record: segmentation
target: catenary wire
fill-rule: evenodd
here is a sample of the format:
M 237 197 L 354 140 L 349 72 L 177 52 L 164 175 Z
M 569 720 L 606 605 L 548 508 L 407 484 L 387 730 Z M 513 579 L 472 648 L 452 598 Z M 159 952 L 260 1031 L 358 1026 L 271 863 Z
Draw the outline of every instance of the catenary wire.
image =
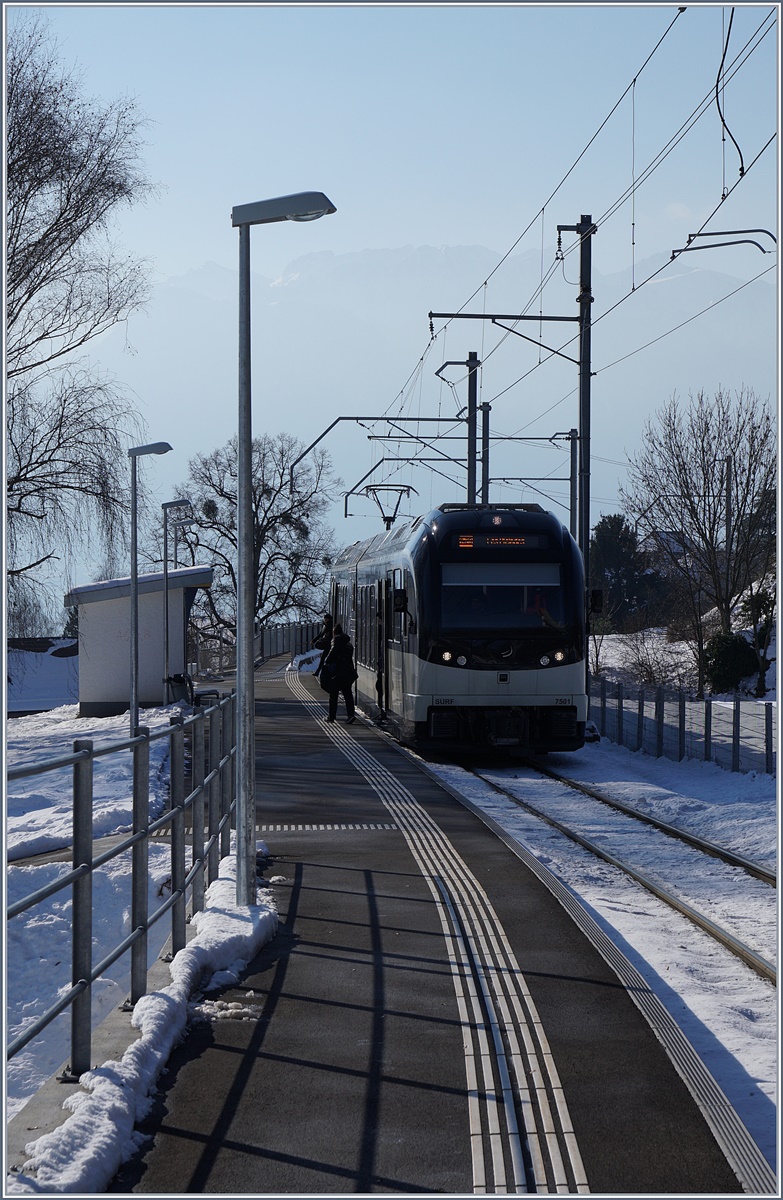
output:
M 539 216 L 543 217 L 544 210 L 566 181 L 611 118 L 630 90 L 634 89 L 640 74 L 648 64 L 670 31 L 683 10 L 682 8 L 675 16 L 634 77 L 588 142 L 569 168 L 542 207 L 533 219 L 514 242 L 479 287 L 475 289 L 459 308 L 457 313 L 461 313 L 483 287 L 486 306 L 486 289 L 489 281 L 513 252 L 532 227 Z M 674 147 L 690 130 L 703 113 L 701 104 L 680 128 L 664 149 L 659 154 L 648 166 L 639 178 L 634 179 L 631 186 L 607 211 L 600 220 L 603 224 L 614 214 L 625 201 L 629 194 L 635 195 L 635 188 L 659 167 Z M 772 27 L 771 25 L 765 30 L 764 25 L 774 17 L 775 10 L 771 10 L 751 37 L 735 58 L 730 69 L 732 73 L 728 78 L 730 79 L 745 63 Z M 450 322 L 451 317 L 444 327 L 431 337 L 430 343 L 403 387 L 397 394 L 397 398 L 402 397 L 417 372 L 421 371 L 437 336 L 445 335 L 446 327 Z M 596 324 L 607 316 L 639 289 L 663 271 L 671 263 L 667 263 L 649 276 L 638 285 L 633 287 L 631 292 L 627 294 L 619 300 L 593 323 Z M 557 261 L 562 263 L 563 272 L 565 271 L 564 258 L 563 254 L 553 265 L 526 306 L 525 312 L 542 292 L 544 287 L 557 267 Z M 490 403 L 492 403 L 525 379 L 531 372 L 529 371 L 493 397 Z M 726 195 L 722 196 L 721 201 L 702 225 L 700 233 L 731 193 L 740 181 L 738 180 Z M 745 177 L 750 169 L 766 150 L 774 139 L 775 135 L 772 136 L 754 159 L 741 177 Z M 494 353 L 511 334 L 507 332 L 486 356 L 482 356 L 482 363 Z M 573 394 L 574 389 L 564 397 L 542 413 L 536 420 L 544 416 Z M 677 326 L 666 334 L 662 334 L 655 342 L 675 331 L 682 326 Z M 542 365 L 553 356 L 549 355 L 536 365 Z M 576 242 L 566 253 L 572 252 L 580 244 Z M 576 338 L 572 338 L 567 341 L 561 349 L 570 344 Z M 688 320 L 692 320 L 710 309 L 706 309 Z M 630 354 L 641 352 L 645 347 L 640 347 Z M 405 405 L 404 399 L 399 412 L 403 412 Z M 741 56 L 747 51 L 746 57 L 740 61 Z M 602 369 L 605 370 L 617 363 L 613 363 Z M 755 45 L 751 45 L 757 37 L 759 39 Z M 395 401 L 386 408 L 387 413 Z M 530 423 L 522 428 L 528 428 Z M 455 385 L 451 385 L 453 391 Z M 716 304 L 722 302 L 717 300 Z M 716 306 L 711 304 L 710 308 Z M 632 356 L 628 354 L 625 358 Z M 620 359 L 615 362 L 624 361 Z

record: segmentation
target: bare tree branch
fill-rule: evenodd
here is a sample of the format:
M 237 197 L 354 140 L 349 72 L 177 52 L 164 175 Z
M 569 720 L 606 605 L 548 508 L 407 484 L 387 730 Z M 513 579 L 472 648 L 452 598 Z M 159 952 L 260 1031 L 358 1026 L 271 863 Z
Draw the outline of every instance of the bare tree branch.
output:
M 254 558 L 256 583 L 255 617 L 263 623 L 308 617 L 323 608 L 325 583 L 335 552 L 333 532 L 325 523 L 325 514 L 339 486 L 326 452 L 315 452 L 296 469 L 293 492 L 289 491 L 289 467 L 304 447 L 295 439 L 283 433 L 253 440 L 253 470 Z M 189 478 L 180 491 L 192 499 L 196 524 L 183 532 L 192 560 L 205 548 L 216 569 L 212 587 L 197 598 L 201 617 L 212 631 L 235 630 L 237 537 L 236 520 L 236 439 L 232 439 L 226 446 L 191 460 Z

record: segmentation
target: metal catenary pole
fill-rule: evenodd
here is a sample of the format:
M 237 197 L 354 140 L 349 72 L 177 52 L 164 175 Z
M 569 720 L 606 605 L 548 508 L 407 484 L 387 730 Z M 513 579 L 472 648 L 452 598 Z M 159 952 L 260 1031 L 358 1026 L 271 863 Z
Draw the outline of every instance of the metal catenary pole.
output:
M 481 462 L 482 466 L 481 503 L 485 505 L 489 505 L 490 465 L 490 419 L 491 407 L 489 403 L 485 402 L 480 405 L 482 416 L 482 447 Z
M 239 402 L 238 425 L 238 555 L 237 696 L 238 721 L 237 732 L 237 904 L 255 904 L 255 863 L 254 826 L 255 822 L 254 695 L 253 650 L 254 612 L 252 472 L 250 277 L 250 225 L 240 224 L 239 229 Z
M 137 552 L 137 458 L 132 454 L 131 459 L 131 533 L 130 616 L 130 738 L 135 737 L 138 723 L 138 575 Z
M 469 373 L 468 378 L 468 417 L 467 440 L 467 504 L 476 504 L 477 446 L 477 383 L 479 360 L 476 352 L 469 352 L 467 364 Z

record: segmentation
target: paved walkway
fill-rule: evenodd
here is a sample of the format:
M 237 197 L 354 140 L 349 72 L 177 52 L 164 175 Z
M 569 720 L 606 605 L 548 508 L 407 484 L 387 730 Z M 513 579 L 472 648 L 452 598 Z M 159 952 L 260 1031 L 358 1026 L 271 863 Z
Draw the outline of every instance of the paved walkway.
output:
M 422 774 L 369 726 L 325 726 L 317 681 L 300 682 L 298 698 L 285 681 L 261 673 L 257 683 L 257 824 L 273 855 L 264 872 L 280 908 L 281 930 L 249 967 L 241 983 L 220 994 L 223 1017 L 197 1022 L 173 1057 L 144 1130 L 152 1141 L 116 1178 L 112 1192 L 256 1194 L 407 1192 L 473 1193 L 490 1192 L 515 1191 L 513 1138 L 506 1126 L 492 1133 L 494 1081 L 502 1091 L 497 1058 L 488 1068 L 491 1087 L 483 1085 L 477 1037 L 492 1045 L 490 1026 L 466 1020 L 455 987 L 455 939 L 444 936 L 442 910 L 432 897 L 440 885 L 458 906 L 463 881 L 488 896 L 499 925 L 487 940 L 504 935 L 522 969 L 532 1011 L 539 1012 L 567 1104 L 591 1192 L 677 1194 L 741 1190 L 681 1080 L 618 980 L 543 886 L 481 822 Z M 581 1191 L 561 1128 L 551 1138 L 563 1152 L 566 1192 Z M 398 807 L 388 781 L 391 775 L 422 817 L 407 829 L 409 807 Z M 421 871 L 422 858 L 435 863 L 442 840 L 455 867 Z M 495 1032 L 510 1062 L 510 1023 Z M 465 1066 L 478 1072 L 478 1087 L 468 1088 Z M 534 1169 L 525 1149 L 527 1176 Z

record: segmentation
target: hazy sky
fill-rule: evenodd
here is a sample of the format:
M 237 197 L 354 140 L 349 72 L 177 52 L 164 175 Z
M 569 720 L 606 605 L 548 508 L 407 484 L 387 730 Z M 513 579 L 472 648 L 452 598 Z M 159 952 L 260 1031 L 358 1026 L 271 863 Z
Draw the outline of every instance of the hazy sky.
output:
M 316 251 L 347 252 L 409 246 L 484 246 L 500 259 L 511 249 L 551 254 L 557 224 L 574 223 L 583 212 L 600 222 L 592 253 L 596 271 L 611 275 L 682 246 L 729 193 L 709 230 L 778 229 L 778 26 L 779 4 L 736 4 L 725 64 L 739 60 L 720 95 L 729 136 L 723 134 L 714 95 L 732 9 L 715 5 L 654 5 L 108 4 L 5 5 L 11 25 L 26 8 L 46 15 L 64 63 L 79 65 L 86 92 L 106 100 L 129 93 L 149 119 L 144 161 L 160 192 L 143 206 L 119 216 L 117 234 L 129 251 L 152 261 L 159 281 L 213 263 L 235 271 L 238 237 L 229 220 L 232 205 L 292 192 L 322 189 L 337 206 L 337 214 L 309 225 L 281 223 L 252 231 L 252 270 L 274 279 L 295 259 Z M 685 255 L 682 260 L 727 275 L 727 292 L 778 261 L 749 245 Z M 389 400 L 404 385 L 427 341 L 424 323 L 420 348 L 383 355 Z M 162 487 L 184 477 L 184 464 L 171 455 L 154 466 Z M 709 358 L 709 321 L 700 321 L 686 334 Z M 609 321 L 600 352 L 607 363 L 629 349 L 626 342 L 609 343 Z M 774 333 L 762 374 L 765 383 L 776 375 Z M 610 483 L 598 481 L 604 509 L 618 506 Z M 316 432 L 342 411 L 314 412 L 311 426 Z M 741 299 L 732 302 L 740 341 L 745 308 Z M 227 384 L 235 398 L 236 363 L 226 362 Z M 750 363 L 744 377 L 723 381 L 731 387 L 754 382 Z M 604 444 L 603 454 L 621 461 L 624 446 Z M 466 282 L 462 302 L 484 282 L 479 276 Z M 655 357 L 639 364 L 647 381 L 656 370 Z M 664 330 L 646 330 L 641 315 L 638 344 Z M 766 284 L 772 319 L 777 291 Z M 575 255 L 566 268 L 572 282 L 578 271 Z M 704 115 L 684 132 L 704 101 Z
M 558 196 L 554 221 L 566 222 L 570 213 L 603 211 L 674 135 L 699 102 L 715 88 L 730 8 L 694 5 L 678 16 L 676 5 L 213 5 L 42 5 L 66 61 L 80 63 L 87 91 L 104 98 L 130 93 L 150 119 L 145 163 L 162 190 L 159 199 L 122 222 L 128 244 L 151 255 L 165 276 L 209 260 L 234 265 L 237 239 L 229 220 L 232 205 L 301 190 L 325 190 L 339 214 L 314 229 L 268 228 L 253 257 L 256 267 L 275 274 L 303 249 L 355 250 L 411 244 L 482 245 L 503 254 L 531 221 L 633 80 L 638 80 Z M 724 181 L 720 120 L 714 105 L 650 189 L 639 193 L 635 214 L 637 254 L 668 250 L 717 204 Z M 722 108 L 748 164 L 777 128 L 775 28 L 727 87 Z M 775 225 L 774 147 L 741 190 L 750 196 L 732 202 L 732 217 L 749 208 L 754 224 Z M 736 5 L 727 60 L 732 59 L 776 5 Z M 630 210 L 617 223 L 617 245 L 602 237 L 603 269 L 625 265 L 630 256 Z M 728 141 L 725 178 L 730 187 L 737 179 L 738 154 Z M 674 21 L 674 26 L 645 68 L 643 64 Z M 11 22 L 23 5 L 7 8 Z M 767 193 L 751 179 L 761 174 Z

